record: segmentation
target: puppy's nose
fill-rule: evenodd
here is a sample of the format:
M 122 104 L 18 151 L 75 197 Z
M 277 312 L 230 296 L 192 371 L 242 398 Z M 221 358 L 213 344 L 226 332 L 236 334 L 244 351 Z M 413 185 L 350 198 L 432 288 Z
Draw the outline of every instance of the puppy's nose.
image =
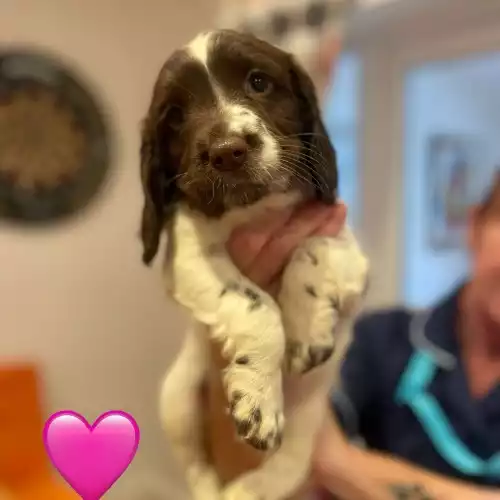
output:
M 210 162 L 215 169 L 223 171 L 228 171 L 240 168 L 246 162 L 248 151 L 248 146 L 245 140 L 239 137 L 231 137 L 218 140 L 210 147 Z

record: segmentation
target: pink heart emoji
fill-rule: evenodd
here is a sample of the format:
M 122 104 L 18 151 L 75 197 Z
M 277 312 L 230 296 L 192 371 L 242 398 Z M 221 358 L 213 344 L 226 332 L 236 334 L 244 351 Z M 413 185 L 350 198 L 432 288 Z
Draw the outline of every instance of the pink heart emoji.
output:
M 80 495 L 83 500 L 99 500 L 111 487 L 125 471 L 132 461 L 139 445 L 140 433 L 137 423 L 131 415 L 120 411 L 110 411 L 100 415 L 91 427 L 84 417 L 72 411 L 62 411 L 51 416 L 45 424 L 43 435 L 44 443 L 51 462 L 74 491 Z

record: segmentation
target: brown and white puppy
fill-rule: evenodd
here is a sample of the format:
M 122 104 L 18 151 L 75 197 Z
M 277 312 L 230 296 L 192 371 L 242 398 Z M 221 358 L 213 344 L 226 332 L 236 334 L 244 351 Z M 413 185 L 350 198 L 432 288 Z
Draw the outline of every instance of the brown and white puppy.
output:
M 225 244 L 232 230 L 244 222 L 266 216 L 267 211 L 315 199 L 329 204 L 336 201 L 337 171 L 335 152 L 325 132 L 312 82 L 289 54 L 251 36 L 224 30 L 201 34 L 167 60 L 158 77 L 142 133 L 141 170 L 145 201 L 142 220 L 143 260 L 149 264 L 157 253 L 162 231 L 169 233 L 164 268 L 169 295 L 188 309 L 195 320 L 182 349 L 164 381 L 161 399 L 161 417 L 174 454 L 183 466 L 192 495 L 196 500 L 278 500 L 289 498 L 303 483 L 309 467 L 314 437 L 323 417 L 323 409 L 332 378 L 331 361 L 339 326 L 344 323 L 366 287 L 367 262 L 347 228 L 337 239 L 312 238 L 296 251 L 283 276 L 282 288 L 276 301 L 239 272 L 225 251 Z M 204 452 L 203 409 L 199 393 L 210 367 L 209 341 L 219 341 L 228 364 L 223 376 L 231 415 L 239 436 L 258 449 L 270 451 L 264 466 L 223 487 Z M 294 378 L 292 396 L 283 399 L 283 374 L 309 374 Z

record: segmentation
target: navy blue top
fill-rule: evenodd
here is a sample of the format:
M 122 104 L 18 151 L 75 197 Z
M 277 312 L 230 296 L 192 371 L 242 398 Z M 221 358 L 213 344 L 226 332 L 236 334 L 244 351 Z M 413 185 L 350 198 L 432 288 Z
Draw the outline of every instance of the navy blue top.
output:
M 408 371 L 409 362 L 417 352 L 431 353 L 436 368 L 429 377 L 426 392 L 440 409 L 461 443 L 481 461 L 491 460 L 500 450 L 500 384 L 482 399 L 474 399 L 470 392 L 459 352 L 456 330 L 459 291 L 455 293 L 424 316 L 402 309 L 396 309 L 368 314 L 358 320 L 354 329 L 354 337 L 341 369 L 341 385 L 332 396 L 333 405 L 342 426 L 351 437 L 358 436 L 364 440 L 369 448 L 387 452 L 435 472 L 485 485 L 500 486 L 500 472 L 469 475 L 447 459 L 430 436 L 433 430 L 440 428 L 437 424 L 429 431 L 418 417 L 411 403 L 399 401 L 396 396 L 402 380 L 402 374 Z

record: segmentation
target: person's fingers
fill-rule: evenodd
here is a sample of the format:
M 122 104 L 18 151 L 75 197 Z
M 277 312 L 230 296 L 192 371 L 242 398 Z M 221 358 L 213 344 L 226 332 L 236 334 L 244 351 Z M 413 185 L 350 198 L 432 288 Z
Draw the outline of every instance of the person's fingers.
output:
M 281 211 L 273 211 L 268 213 L 265 218 L 237 228 L 232 234 L 226 246 L 227 250 L 236 266 L 245 274 L 251 266 L 263 248 L 275 232 L 288 222 L 294 210 L 291 208 Z
M 306 238 L 311 235 L 336 236 L 345 222 L 346 208 L 344 204 L 340 203 L 333 207 L 317 203 L 302 206 L 291 216 L 292 210 L 266 213 L 266 219 L 258 221 L 235 230 L 227 245 L 228 251 L 237 267 L 253 281 L 260 286 L 265 287 L 278 277 L 286 263 L 297 246 Z
M 337 236 L 342 229 L 345 224 L 347 214 L 347 210 L 346 205 L 340 202 L 331 213 L 329 218 L 315 231 L 314 235 L 318 236 L 322 236 L 333 237 Z
M 280 273 L 291 255 L 295 249 L 303 240 L 316 231 L 327 221 L 333 208 L 315 203 L 298 209 L 294 216 L 289 220 L 287 224 L 281 227 L 269 241 L 265 244 L 260 253 L 248 270 L 248 276 L 254 281 L 264 286 L 276 278 Z

